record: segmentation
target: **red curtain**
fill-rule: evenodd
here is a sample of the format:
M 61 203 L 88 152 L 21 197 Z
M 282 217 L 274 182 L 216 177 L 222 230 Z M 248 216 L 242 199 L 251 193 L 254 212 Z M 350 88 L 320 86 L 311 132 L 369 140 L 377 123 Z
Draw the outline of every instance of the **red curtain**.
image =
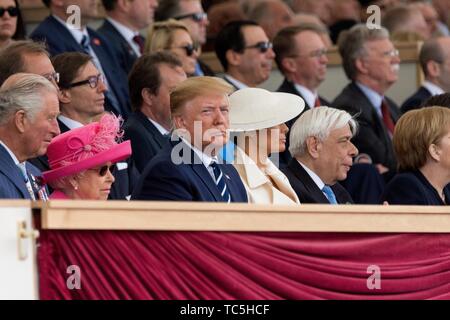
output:
M 54 231 L 42 230 L 38 255 L 41 299 L 450 299 L 450 234 L 378 234 L 324 233 L 266 233 L 99 231 Z M 81 289 L 68 290 L 66 283 L 68 276 L 67 267 L 71 265 L 78 265 L 81 271 Z M 366 271 L 371 264 L 380 267 L 380 289 L 368 289 L 367 279 L 372 275 Z

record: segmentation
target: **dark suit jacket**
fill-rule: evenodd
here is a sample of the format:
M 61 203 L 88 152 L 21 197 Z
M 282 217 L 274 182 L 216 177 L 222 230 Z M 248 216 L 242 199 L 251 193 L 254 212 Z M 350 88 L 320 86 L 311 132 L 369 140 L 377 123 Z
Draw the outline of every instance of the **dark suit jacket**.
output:
M 382 196 L 380 203 L 387 200 L 390 204 L 407 205 L 445 205 L 436 190 L 419 170 L 416 171 L 399 173 L 389 182 Z M 446 204 L 450 204 L 450 194 L 449 185 L 444 189 L 444 193 L 446 201 Z
M 431 97 L 431 93 L 424 87 L 422 86 L 411 96 L 402 104 L 401 109 L 402 113 L 404 113 L 410 110 L 416 109 L 420 108 L 421 104 L 429 98 Z
M 200 66 L 200 68 L 204 74 L 204 76 L 215 76 L 215 74 L 211 68 L 205 63 L 202 60 L 198 59 L 197 60 L 197 61 Z
M 133 152 L 132 157 L 139 172 L 142 172 L 151 159 L 165 146 L 170 146 L 169 139 L 165 138 L 158 130 L 148 119 L 142 112 L 138 111 L 130 115 L 124 126 L 125 133 L 124 140 L 131 140 L 132 148 Z
M 330 203 L 327 198 L 306 171 L 295 158 L 291 159 L 291 160 L 286 168 L 280 169 L 285 174 L 294 190 L 299 198 L 301 203 L 317 203 L 328 204 Z M 354 203 L 349 193 L 338 183 L 337 183 L 331 187 L 336 197 L 337 202 L 340 204 Z
M 277 90 L 277 92 L 282 92 L 294 94 L 300 96 L 304 101 L 304 99 L 300 92 L 296 90 L 296 89 L 293 83 L 289 81 L 285 78 L 282 84 Z M 289 162 L 292 158 L 292 157 L 289 151 L 290 137 L 288 133 L 286 141 L 286 148 L 284 152 L 280 153 L 280 160 L 279 158 L 281 168 L 286 167 Z M 312 108 L 305 102 L 305 108 L 300 115 L 286 122 L 286 124 L 290 130 L 295 122 L 300 116 L 305 111 Z M 331 104 L 327 100 L 320 96 L 319 97 L 321 105 L 328 106 Z
M 375 108 L 357 85 L 353 82 L 348 84 L 333 102 L 331 107 L 344 110 L 355 116 L 360 125 L 357 135 L 353 138 L 353 142 L 358 149 L 360 153 L 366 153 L 371 156 L 374 164 L 380 163 L 386 167 L 392 172 L 396 172 L 396 162 L 391 139 L 383 122 L 378 115 Z M 395 123 L 402 114 L 394 102 L 390 99 L 386 97 L 385 98 L 389 105 L 392 119 Z
M 32 199 L 25 184 L 23 175 L 19 168 L 14 162 L 7 150 L 0 144 L 0 199 Z M 30 163 L 26 162 L 26 166 L 28 173 L 36 177 L 41 175 L 41 172 L 34 166 Z M 38 199 L 37 194 L 35 199 Z M 36 190 L 34 190 L 36 195 Z
M 107 20 L 105 20 L 101 27 L 96 31 L 100 34 L 106 39 L 108 40 L 108 44 L 112 47 L 113 53 L 117 58 L 124 73 L 128 75 L 134 63 L 138 57 L 133 49 L 128 42 L 116 28 Z
M 134 163 L 130 157 L 126 161 L 128 168 L 120 170 L 116 169 L 113 173 L 116 181 L 112 184 L 111 191 L 108 198 L 112 200 L 125 200 L 127 196 L 131 195 L 134 186 L 137 182 L 139 177 L 139 173 Z M 50 170 L 47 155 L 42 156 L 29 161 L 42 170 L 40 171 L 45 171 Z M 58 119 L 59 128 L 61 133 L 66 132 L 70 130 L 65 124 Z M 50 190 L 51 193 L 54 190 Z
M 224 201 L 213 179 L 204 165 L 187 144 L 183 142 L 172 142 L 172 145 L 163 149 L 159 154 L 155 156 L 145 169 L 132 195 L 132 199 L 139 200 L 184 201 L 193 201 L 224 202 Z M 232 202 L 248 202 L 245 188 L 235 168 L 229 164 L 218 164 L 226 178 L 227 187 L 230 194 Z M 179 160 L 183 159 L 180 164 L 176 164 L 173 160 Z M 173 157 L 172 153 L 177 156 Z
M 88 27 L 87 30 L 90 37 L 90 44 L 100 62 L 109 84 L 109 88 L 117 98 L 121 108 L 120 110 L 115 109 L 112 105 L 108 98 L 106 102 L 105 108 L 109 111 L 119 114 L 126 118 L 130 110 L 127 76 L 123 71 L 118 62 L 113 54 L 113 50 L 106 39 L 95 31 Z M 48 49 L 52 56 L 62 53 L 71 51 L 84 52 L 82 47 L 73 37 L 69 30 L 52 16 L 49 16 L 34 30 L 30 37 L 36 41 L 45 41 Z

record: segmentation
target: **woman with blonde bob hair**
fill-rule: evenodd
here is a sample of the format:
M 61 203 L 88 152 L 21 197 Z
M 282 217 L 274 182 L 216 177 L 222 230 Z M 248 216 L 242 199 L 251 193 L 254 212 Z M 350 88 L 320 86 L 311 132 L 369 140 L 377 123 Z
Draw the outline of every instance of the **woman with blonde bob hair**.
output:
M 230 131 L 237 132 L 237 146 L 235 153 L 234 165 L 240 176 L 246 189 L 249 202 L 260 204 L 299 204 L 300 202 L 288 179 L 268 157 L 272 154 L 276 154 L 285 151 L 286 135 L 289 130 L 285 123 L 300 114 L 305 107 L 305 103 L 299 96 L 287 93 L 273 92 L 258 88 L 245 88 L 235 92 L 229 97 L 230 103 Z
M 448 205 L 450 201 L 450 190 L 447 186 L 450 182 L 450 108 L 434 106 L 406 112 L 399 120 L 396 125 L 393 137 L 393 144 L 398 163 L 399 172 L 386 187 L 382 200 L 392 204 L 419 205 Z
M 144 51 L 146 53 L 151 53 L 161 51 L 169 51 L 173 53 L 181 60 L 183 69 L 189 77 L 195 73 L 195 67 L 199 53 L 197 44 L 193 40 L 186 26 L 181 22 L 171 19 L 170 20 L 154 23 L 149 29 Z

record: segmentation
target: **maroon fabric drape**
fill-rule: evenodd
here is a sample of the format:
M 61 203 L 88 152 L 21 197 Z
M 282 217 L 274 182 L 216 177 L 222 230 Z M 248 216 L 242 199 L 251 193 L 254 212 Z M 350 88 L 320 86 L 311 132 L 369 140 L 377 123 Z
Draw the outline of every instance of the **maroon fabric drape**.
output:
M 317 233 L 249 233 L 203 232 L 83 231 L 54 231 L 42 230 L 38 258 L 41 299 L 450 299 L 450 234 L 359 234 Z M 68 290 L 66 280 L 70 275 L 65 272 L 69 265 L 78 265 L 81 270 L 81 290 Z M 379 265 L 381 273 L 381 289 L 368 289 L 367 280 L 370 275 L 366 270 L 369 265 Z

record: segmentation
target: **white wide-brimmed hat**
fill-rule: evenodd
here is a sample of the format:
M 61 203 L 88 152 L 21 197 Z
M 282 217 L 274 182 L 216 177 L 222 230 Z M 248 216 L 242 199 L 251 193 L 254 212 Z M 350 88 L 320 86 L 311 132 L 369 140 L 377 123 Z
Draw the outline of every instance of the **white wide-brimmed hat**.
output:
M 236 91 L 229 96 L 230 106 L 229 118 L 230 120 L 230 131 L 251 131 L 269 128 L 286 122 L 292 119 L 301 113 L 304 109 L 305 103 L 301 97 L 293 94 L 277 92 L 272 92 L 259 88 L 245 88 Z

